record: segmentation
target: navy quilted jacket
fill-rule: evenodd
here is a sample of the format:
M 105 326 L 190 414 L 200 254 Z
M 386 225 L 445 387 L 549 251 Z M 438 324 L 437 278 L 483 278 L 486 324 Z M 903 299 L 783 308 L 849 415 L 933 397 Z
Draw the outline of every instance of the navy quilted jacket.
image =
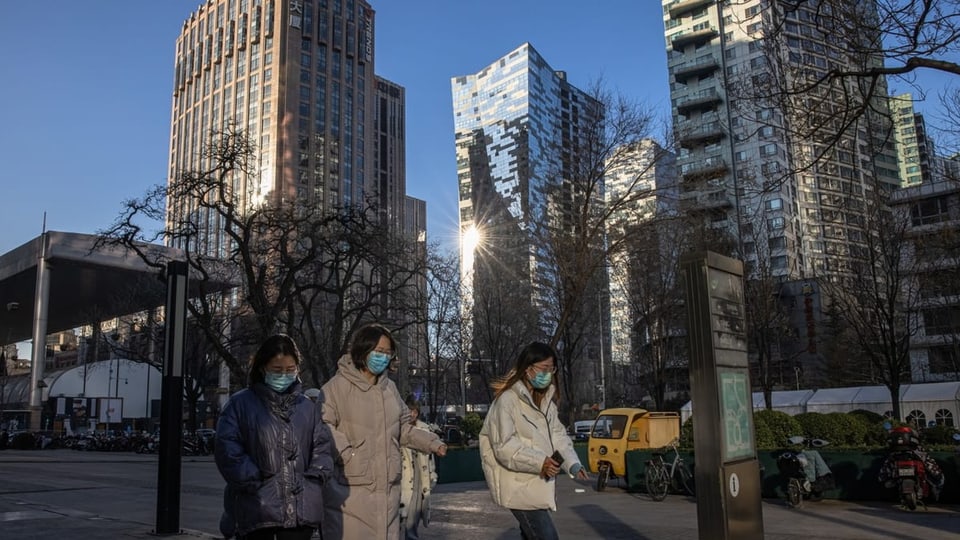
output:
M 320 407 L 301 393 L 300 383 L 296 383 L 283 393 L 277 393 L 260 382 L 232 396 L 218 419 L 215 456 L 217 467 L 229 486 L 226 509 L 235 521 L 238 535 L 243 535 L 258 529 L 269 527 L 319 526 L 323 513 L 322 485 L 333 470 L 330 429 L 323 423 Z

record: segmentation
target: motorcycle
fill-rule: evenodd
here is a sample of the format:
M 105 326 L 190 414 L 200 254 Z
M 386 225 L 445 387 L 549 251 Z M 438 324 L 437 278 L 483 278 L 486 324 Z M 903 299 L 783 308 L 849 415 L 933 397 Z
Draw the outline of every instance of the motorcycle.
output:
M 901 506 L 914 511 L 918 505 L 926 506 L 925 501 L 930 500 L 936 501 L 944 482 L 944 477 L 939 465 L 922 448 L 919 437 L 913 429 L 907 426 L 891 428 L 889 424 L 884 424 L 888 431 L 887 441 L 889 452 L 880 470 L 879 480 L 887 488 L 896 488 Z
M 832 473 L 817 449 L 829 445 L 827 441 L 820 439 L 812 439 L 801 436 L 792 436 L 787 439 L 788 449 L 783 451 L 777 458 L 777 464 L 780 475 L 787 479 L 786 492 L 786 501 L 788 506 L 798 508 L 802 506 L 803 500 L 818 501 L 822 499 L 823 492 L 834 487 L 834 481 Z

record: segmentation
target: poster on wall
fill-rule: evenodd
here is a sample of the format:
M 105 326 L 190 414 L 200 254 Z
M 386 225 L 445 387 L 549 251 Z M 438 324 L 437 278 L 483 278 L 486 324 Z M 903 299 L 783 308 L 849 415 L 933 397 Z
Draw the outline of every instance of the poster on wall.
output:
M 118 423 L 123 419 L 122 412 L 123 398 L 101 398 L 99 409 L 100 413 L 99 418 L 99 422 L 107 424 Z

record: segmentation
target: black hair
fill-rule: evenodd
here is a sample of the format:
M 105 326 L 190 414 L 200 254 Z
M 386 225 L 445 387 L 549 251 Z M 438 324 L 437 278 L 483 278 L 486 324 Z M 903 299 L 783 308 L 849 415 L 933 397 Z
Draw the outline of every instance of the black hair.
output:
M 406 398 L 405 403 L 410 410 L 412 411 L 416 410 L 419 414 L 421 406 L 419 402 L 414 395 L 411 394 Z
M 300 353 L 298 348 L 294 341 L 288 336 L 284 334 L 277 334 L 267 338 L 254 355 L 251 361 L 248 373 L 248 385 L 251 386 L 256 383 L 264 381 L 264 367 L 274 358 L 278 356 L 292 356 L 299 369 L 301 361 Z
M 359 371 L 365 369 L 367 356 L 376 348 L 379 342 L 380 338 L 385 336 L 389 339 L 391 349 L 396 353 L 396 343 L 390 331 L 381 324 L 373 323 L 361 327 L 354 334 L 349 349 L 349 353 L 354 364 Z
M 548 359 L 553 358 L 556 364 L 557 356 L 555 349 L 548 344 L 540 342 L 532 342 L 522 349 L 518 356 L 514 366 L 508 373 L 494 381 L 491 386 L 495 393 L 494 398 L 498 397 L 507 389 L 513 386 L 517 381 L 524 380 L 527 369 L 533 365 Z M 532 389 L 535 396 L 544 394 L 546 389 Z M 553 401 L 558 402 L 560 392 L 556 391 L 553 396 Z M 557 378 L 553 377 L 550 384 L 557 385 Z

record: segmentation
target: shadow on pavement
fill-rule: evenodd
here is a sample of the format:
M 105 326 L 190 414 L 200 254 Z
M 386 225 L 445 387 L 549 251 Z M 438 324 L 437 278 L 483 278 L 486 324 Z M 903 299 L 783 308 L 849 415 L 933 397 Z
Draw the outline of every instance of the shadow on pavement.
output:
M 821 527 L 828 531 L 830 524 L 845 528 L 854 528 L 867 533 L 873 533 L 878 538 L 896 538 L 900 540 L 929 540 L 933 538 L 960 538 L 960 522 L 957 518 L 957 508 L 952 505 L 948 507 L 930 507 L 929 511 L 906 512 L 898 509 L 896 505 L 871 504 L 859 505 L 854 502 L 846 502 L 843 514 L 837 514 L 835 509 L 829 507 L 831 500 L 821 503 L 805 503 L 801 509 L 787 509 L 785 503 L 778 501 L 778 506 L 783 506 L 789 514 L 794 512 L 802 514 L 804 520 L 819 521 L 829 525 Z M 915 532 L 911 534 L 905 533 L 898 524 L 930 529 L 929 533 L 923 534 Z M 884 527 L 883 520 L 891 522 Z M 824 510 L 817 510 L 824 503 Z
M 601 506 L 593 504 L 585 504 L 570 507 L 575 513 L 596 532 L 596 538 L 602 538 L 606 540 L 618 539 L 649 540 L 653 539 L 641 533 Z

